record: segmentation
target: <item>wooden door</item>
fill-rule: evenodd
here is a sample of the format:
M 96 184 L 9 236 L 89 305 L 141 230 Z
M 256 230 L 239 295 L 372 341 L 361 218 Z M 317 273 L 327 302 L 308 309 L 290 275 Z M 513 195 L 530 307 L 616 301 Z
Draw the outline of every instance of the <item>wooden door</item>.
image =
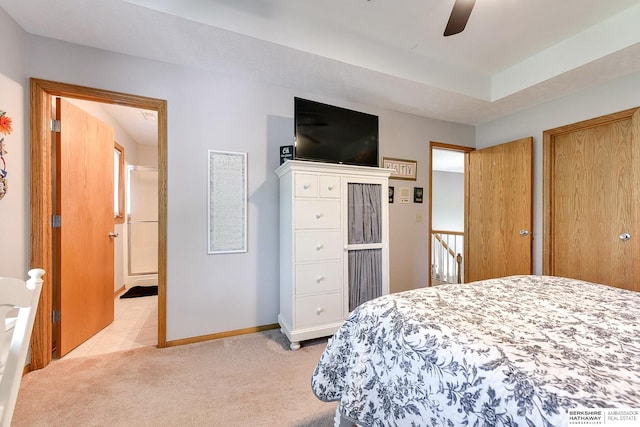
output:
M 640 208 L 639 161 L 638 125 L 640 112 L 636 111 L 632 116 L 584 126 L 554 135 L 552 143 L 546 146 L 549 164 L 545 172 L 550 174 L 548 214 L 551 264 L 544 273 L 606 284 L 622 288 L 640 290 L 637 283 L 638 255 L 640 247 L 639 212 Z
M 113 173 L 114 139 L 113 129 L 63 99 L 58 98 L 56 104 L 56 115 L 61 124 L 56 140 L 56 213 L 61 219 L 61 227 L 55 229 L 56 255 L 56 286 L 55 305 L 60 314 L 60 320 L 56 328 L 56 356 L 61 357 L 111 323 L 114 317 L 114 246 L 109 234 L 113 229 L 114 221 Z
M 464 266 L 466 283 L 474 281 L 519 274 L 532 274 L 532 161 L 533 139 L 529 137 L 511 142 L 471 152 L 466 155 L 465 186 L 465 251 Z

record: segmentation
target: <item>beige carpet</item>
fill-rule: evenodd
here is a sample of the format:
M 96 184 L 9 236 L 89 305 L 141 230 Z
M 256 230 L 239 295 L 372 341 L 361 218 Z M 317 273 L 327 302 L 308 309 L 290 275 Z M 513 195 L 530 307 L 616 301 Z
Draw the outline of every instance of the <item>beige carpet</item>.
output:
M 312 372 L 326 344 L 326 339 L 308 342 L 298 351 L 290 351 L 285 337 L 277 330 L 264 332 L 163 349 L 150 347 L 93 357 L 55 361 L 44 369 L 32 372 L 23 377 L 12 426 L 298 426 L 317 427 L 332 426 L 336 403 L 322 403 L 313 394 L 310 387 Z

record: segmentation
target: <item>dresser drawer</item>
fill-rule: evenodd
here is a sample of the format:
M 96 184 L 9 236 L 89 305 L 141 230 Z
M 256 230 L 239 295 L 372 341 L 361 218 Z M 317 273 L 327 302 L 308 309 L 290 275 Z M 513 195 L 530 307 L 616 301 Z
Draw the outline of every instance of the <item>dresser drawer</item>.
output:
M 294 197 L 318 197 L 318 175 L 310 174 L 299 173 L 294 175 Z
M 340 198 L 341 191 L 340 180 L 340 176 L 326 175 L 319 175 L 319 196 L 323 198 Z
M 338 291 L 342 290 L 342 263 L 338 261 L 336 262 L 328 262 L 308 264 L 299 264 L 296 266 L 295 279 L 296 295 L 315 293 L 321 292 Z
M 342 292 L 318 295 L 301 297 L 296 298 L 296 329 L 311 327 L 332 322 L 344 320 L 342 298 Z
M 333 259 L 341 259 L 342 251 L 341 231 L 297 231 L 295 234 L 295 262 L 306 261 L 317 261 Z
M 294 216 L 294 227 L 297 229 L 313 229 L 340 228 L 340 200 L 296 200 L 294 207 L 295 211 Z

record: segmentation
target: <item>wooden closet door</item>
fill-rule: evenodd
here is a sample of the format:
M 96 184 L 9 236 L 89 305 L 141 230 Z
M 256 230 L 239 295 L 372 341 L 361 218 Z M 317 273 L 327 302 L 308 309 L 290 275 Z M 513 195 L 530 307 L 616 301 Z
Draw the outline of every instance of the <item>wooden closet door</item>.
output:
M 544 273 L 611 285 L 622 288 L 638 290 L 637 282 L 638 252 L 640 237 L 638 230 L 638 193 L 640 189 L 638 185 L 638 111 L 631 117 L 610 121 L 555 135 L 549 147 L 551 164 L 548 171 L 551 175 L 549 216 L 550 222 L 551 270 Z

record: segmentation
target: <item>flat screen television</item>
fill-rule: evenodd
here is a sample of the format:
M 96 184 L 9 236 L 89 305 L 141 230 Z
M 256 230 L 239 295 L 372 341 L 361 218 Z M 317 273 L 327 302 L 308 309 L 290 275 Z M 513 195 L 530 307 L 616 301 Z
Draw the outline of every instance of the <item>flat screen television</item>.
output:
M 365 166 L 378 166 L 378 116 L 347 109 L 318 102 L 294 97 L 295 155 L 294 159 Z

